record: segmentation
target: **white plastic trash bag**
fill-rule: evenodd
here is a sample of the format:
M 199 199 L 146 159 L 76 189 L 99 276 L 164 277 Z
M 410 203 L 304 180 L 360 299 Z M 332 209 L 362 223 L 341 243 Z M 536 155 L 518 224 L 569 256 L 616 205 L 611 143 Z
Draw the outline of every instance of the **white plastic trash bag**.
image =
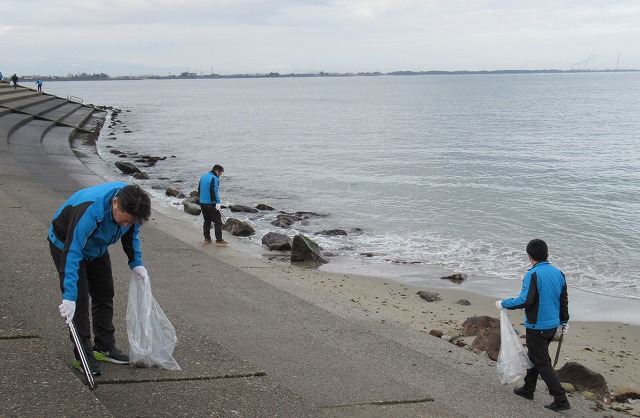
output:
M 137 274 L 133 273 L 130 280 L 128 303 L 126 318 L 127 322 L 127 330 L 130 346 L 129 355 L 131 363 L 141 367 L 150 367 L 157 366 L 169 370 L 182 370 L 172 356 L 177 342 L 177 337 L 174 328 L 153 296 L 149 281 L 141 279 Z
M 508 317 L 505 309 L 502 309 L 500 318 L 501 338 L 501 344 L 497 364 L 497 368 L 501 384 L 512 383 L 523 378 L 525 376 L 527 369 L 532 368 L 533 366 L 519 338 Z
M 203 229 L 204 219 L 202 213 L 202 211 L 198 216 L 196 220 L 193 225 L 199 229 L 201 230 Z

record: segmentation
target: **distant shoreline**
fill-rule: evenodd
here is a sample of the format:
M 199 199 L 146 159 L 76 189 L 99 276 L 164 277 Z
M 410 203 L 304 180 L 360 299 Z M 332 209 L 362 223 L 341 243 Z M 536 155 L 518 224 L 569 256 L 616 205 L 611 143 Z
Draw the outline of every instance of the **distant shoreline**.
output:
M 39 79 L 46 81 L 98 81 L 121 80 L 139 80 L 152 79 L 156 80 L 179 79 L 226 79 L 249 78 L 302 78 L 325 77 L 361 77 L 394 76 L 473 75 L 506 75 L 529 74 L 565 74 L 588 73 L 617 73 L 640 72 L 640 69 L 606 69 L 602 70 L 584 69 L 559 70 L 554 69 L 547 69 L 543 70 L 486 70 L 474 71 L 470 70 L 444 71 L 431 70 L 427 71 L 394 71 L 385 73 L 381 72 L 366 72 L 348 73 L 326 72 L 322 71 L 317 73 L 297 73 L 281 74 L 277 72 L 233 74 L 222 75 L 217 73 L 207 74 L 200 74 L 188 72 L 184 72 L 178 75 L 171 75 L 164 76 L 152 74 L 143 75 L 111 76 L 105 73 L 82 73 L 64 76 L 50 75 L 29 75 L 21 76 L 21 81 L 35 81 Z

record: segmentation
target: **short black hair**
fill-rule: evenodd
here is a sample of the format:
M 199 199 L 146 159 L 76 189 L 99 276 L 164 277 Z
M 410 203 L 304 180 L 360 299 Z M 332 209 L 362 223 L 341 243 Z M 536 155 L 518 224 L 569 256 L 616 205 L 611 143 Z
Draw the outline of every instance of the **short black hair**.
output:
M 127 185 L 121 189 L 117 196 L 118 198 L 118 208 L 122 211 L 133 216 L 136 223 L 140 224 L 140 225 L 149 220 L 151 213 L 151 203 L 149 195 L 138 185 Z
M 220 171 L 221 173 L 224 172 L 224 168 L 221 165 L 217 164 L 216 165 L 215 164 L 211 170 L 211 172 Z
M 526 251 L 531 258 L 536 261 L 543 261 L 547 260 L 548 256 L 548 247 L 545 241 L 538 239 L 533 239 L 527 244 Z

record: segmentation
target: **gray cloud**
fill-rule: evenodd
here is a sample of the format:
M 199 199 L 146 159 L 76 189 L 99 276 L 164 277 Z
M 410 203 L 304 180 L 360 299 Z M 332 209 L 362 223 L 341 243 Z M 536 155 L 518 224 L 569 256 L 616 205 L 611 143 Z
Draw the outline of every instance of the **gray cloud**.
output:
M 544 69 L 548 68 L 567 69 L 589 57 L 588 68 L 615 68 L 619 56 L 622 68 L 640 68 L 640 28 L 640 4 L 636 1 L 555 1 L 403 0 L 306 0 L 194 0 L 180 1 L 154 0 L 23 0 L 19 2 L 0 0 L 1 72 L 43 73 L 46 67 L 73 74 L 79 66 L 97 72 L 110 72 L 97 67 L 113 68 L 116 63 L 130 71 L 137 65 L 140 69 L 229 73 L 330 71 L 455 70 L 487 70 L 511 68 Z

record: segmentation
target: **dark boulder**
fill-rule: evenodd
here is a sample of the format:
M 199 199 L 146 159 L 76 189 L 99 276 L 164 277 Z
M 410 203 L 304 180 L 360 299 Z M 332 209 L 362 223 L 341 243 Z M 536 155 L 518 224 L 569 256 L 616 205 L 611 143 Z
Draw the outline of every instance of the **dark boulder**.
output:
M 489 330 L 477 336 L 471 344 L 471 348 L 476 350 L 488 352 L 487 353 L 490 359 L 497 361 L 499 353 L 501 340 L 500 335 L 500 329 L 496 330 Z
M 138 173 L 142 171 L 132 163 L 131 162 L 123 161 L 115 161 L 115 166 L 119 169 L 125 174 L 129 174 Z
M 480 335 L 488 331 L 500 331 L 500 321 L 499 319 L 487 316 L 475 316 L 467 318 L 462 325 L 463 330 L 462 331 L 463 335 L 468 336 L 475 336 Z
M 441 279 L 449 280 L 456 283 L 459 283 L 466 279 L 468 277 L 463 273 L 454 273 L 454 274 L 447 276 L 441 277 Z
M 301 221 L 303 219 L 302 218 L 295 215 L 287 214 L 278 214 L 276 220 L 270 223 L 278 227 L 284 228 L 288 228 L 292 225 L 297 221 Z
M 267 211 L 271 211 L 275 210 L 274 208 L 266 204 L 258 204 L 255 209 Z
M 176 189 L 169 187 L 171 188 L 167 188 L 165 192 L 165 195 L 173 197 L 181 198 L 185 197 L 183 193 L 180 190 Z
M 561 382 L 572 384 L 578 391 L 586 391 L 594 393 L 602 399 L 611 395 L 605 379 L 602 375 L 589 369 L 586 367 L 576 362 L 568 362 L 561 367 L 557 372 L 559 378 Z
M 441 300 L 438 293 L 425 291 L 418 291 L 417 293 L 420 297 L 428 302 L 432 302 Z
M 258 209 L 253 208 L 243 205 L 229 205 L 228 208 L 233 212 L 238 212 L 255 213 L 259 213 Z
M 226 222 L 226 228 L 232 235 L 237 236 L 250 236 L 255 234 L 255 229 L 247 223 L 234 218 L 228 218 Z
M 269 250 L 286 251 L 291 250 L 291 239 L 287 236 L 283 234 L 275 232 L 269 232 L 262 237 L 262 244 L 269 248 Z
M 140 180 L 147 180 L 149 179 L 149 175 L 145 172 L 144 172 L 140 171 L 142 172 L 133 173 L 132 176 L 137 179 Z
M 201 211 L 201 207 L 199 205 L 189 202 L 185 200 L 183 203 L 184 209 L 185 212 L 192 215 L 196 216 L 200 215 Z
M 138 156 L 134 161 L 138 163 L 143 163 L 147 164 L 148 167 L 156 164 L 156 162 L 166 160 L 167 157 L 161 157 L 145 155 L 141 155 L 143 156 Z
M 328 263 L 328 260 L 325 259 L 322 254 L 321 247 L 311 239 L 301 234 L 295 235 L 292 242 L 291 259 L 292 262 L 303 261 L 307 261 L 315 263 Z
M 297 216 L 306 219 L 314 217 L 327 217 L 328 215 L 305 211 L 299 211 L 294 214 Z
M 489 316 L 473 316 L 464 321 L 462 325 L 462 334 L 466 336 L 476 336 L 471 346 L 474 350 L 487 352 L 489 358 L 497 362 L 500 346 L 500 320 Z
M 189 196 L 191 197 L 187 197 L 184 201 L 185 202 L 194 204 L 199 205 L 199 196 Z
M 315 235 L 337 236 L 341 236 L 340 235 L 344 236 L 348 235 L 346 231 L 342 229 L 332 229 L 328 230 L 325 230 L 317 232 L 316 231 Z

